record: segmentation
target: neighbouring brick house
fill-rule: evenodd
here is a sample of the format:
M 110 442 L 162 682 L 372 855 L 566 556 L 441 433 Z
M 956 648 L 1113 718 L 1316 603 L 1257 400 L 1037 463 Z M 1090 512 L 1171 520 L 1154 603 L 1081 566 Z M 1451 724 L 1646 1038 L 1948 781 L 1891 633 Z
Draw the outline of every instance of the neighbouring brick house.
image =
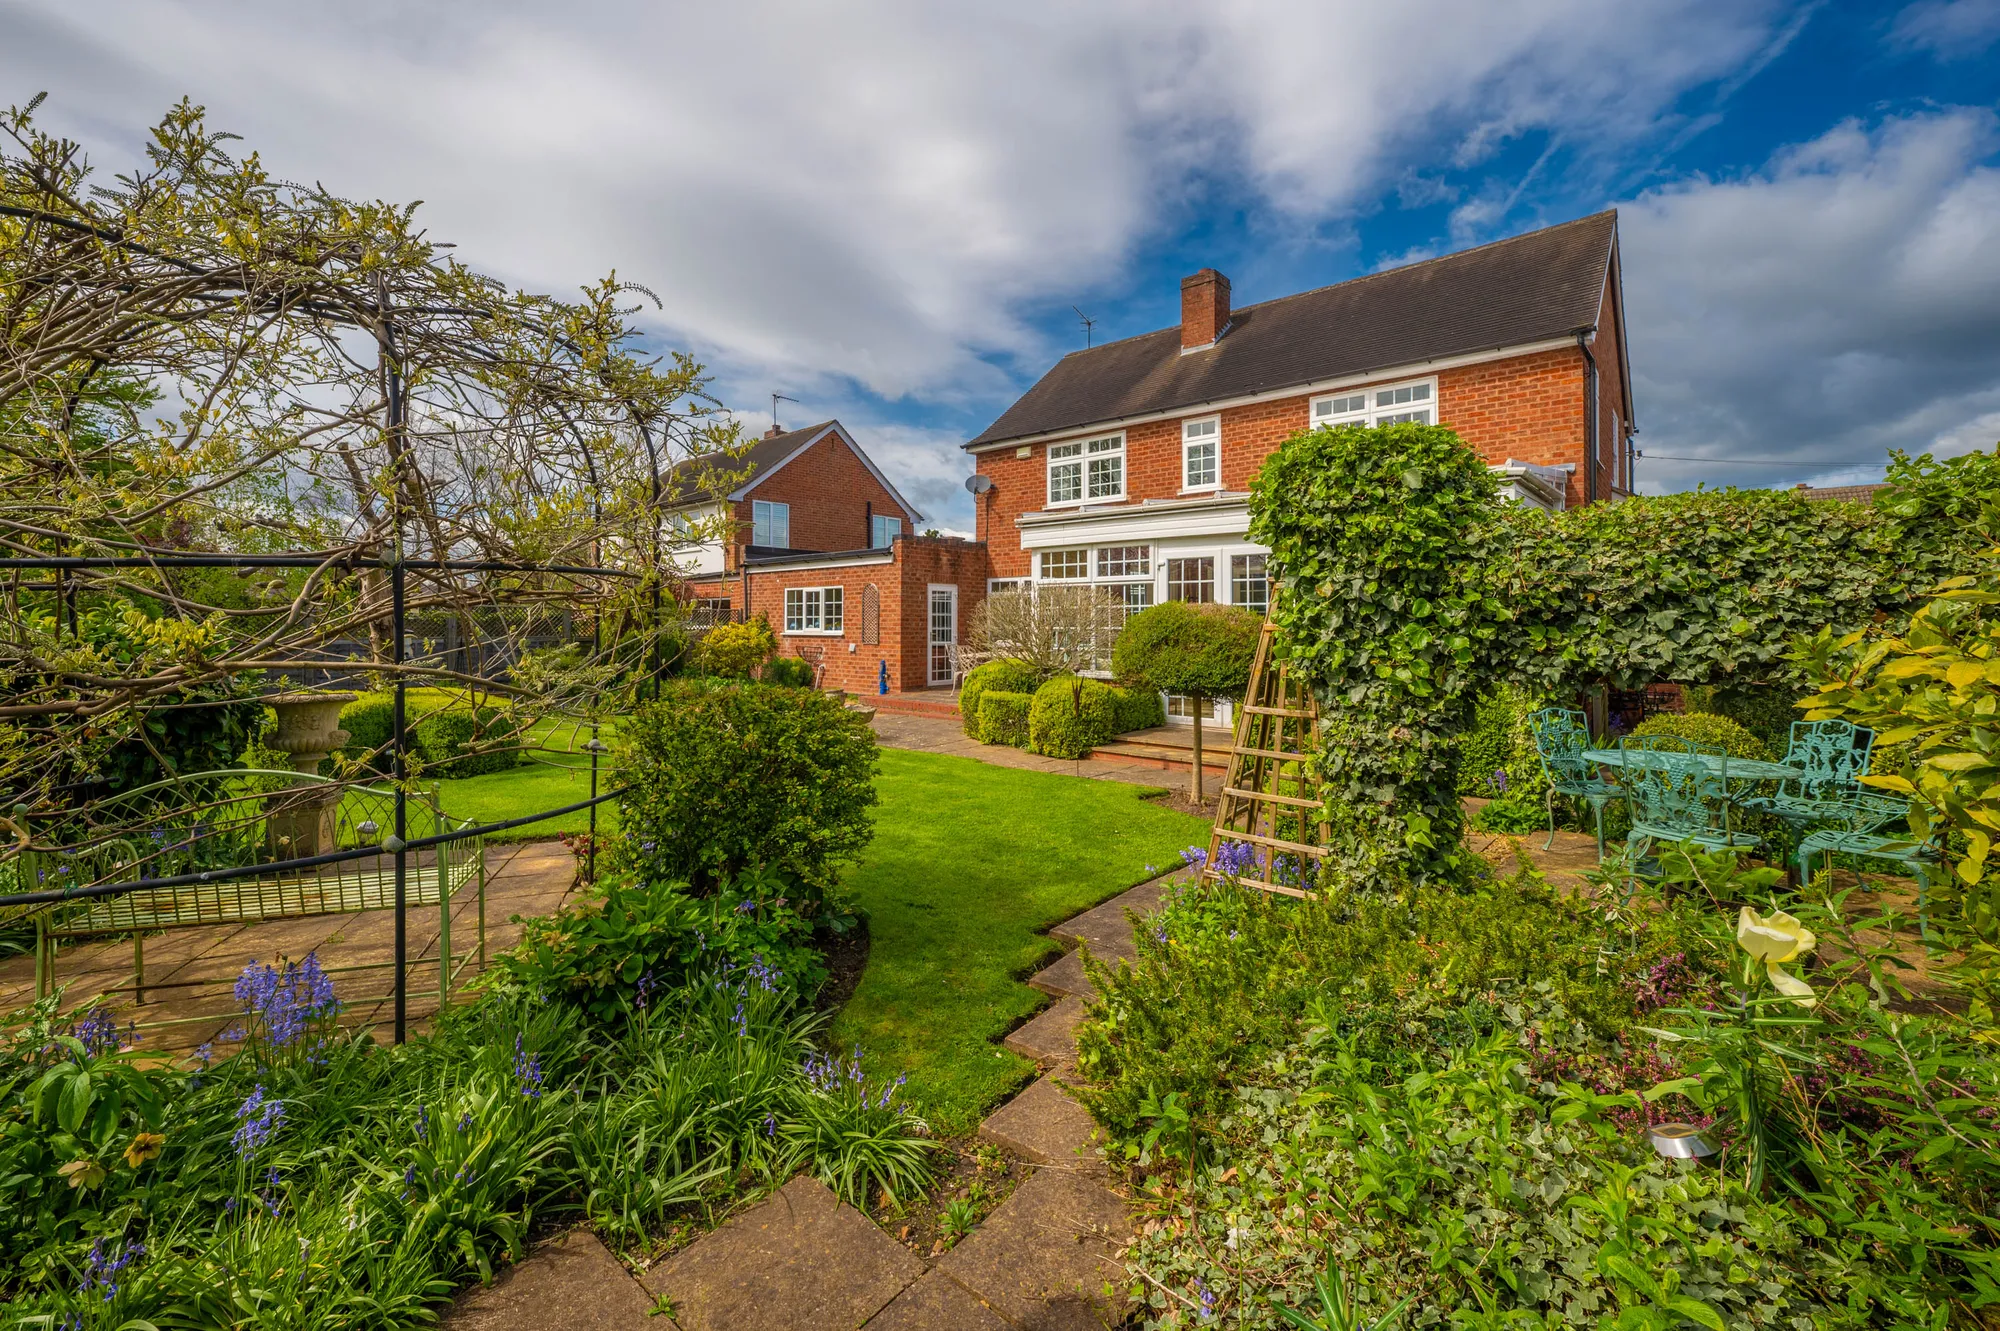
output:
M 991 561 L 989 588 L 1054 582 L 1099 584 L 1118 590 L 1132 610 L 1166 599 L 1236 603 L 1261 611 L 1269 598 L 1263 550 L 1248 540 L 1248 484 L 1266 456 L 1287 436 L 1310 425 L 1414 421 L 1452 426 L 1503 477 L 1513 498 L 1555 509 L 1629 494 L 1633 424 L 1615 212 L 1607 212 L 1481 247 L 1243 308 L 1231 308 L 1228 278 L 1208 268 L 1182 281 L 1182 324 L 1074 353 L 1062 359 L 988 429 L 964 446 L 990 485 L 977 499 L 977 533 Z
M 869 693 L 914 691 L 951 684 L 961 624 L 983 598 L 989 573 L 984 549 L 962 539 L 911 534 L 924 517 L 903 497 L 838 420 L 798 430 L 769 432 L 735 460 L 714 464 L 717 471 L 748 474 L 721 499 L 704 498 L 671 510 L 671 518 L 704 536 L 683 556 L 685 598 L 734 620 L 764 614 L 778 634 L 782 652 L 815 662 L 821 686 Z M 698 458 L 682 462 L 665 478 L 670 492 L 699 489 L 709 463 Z

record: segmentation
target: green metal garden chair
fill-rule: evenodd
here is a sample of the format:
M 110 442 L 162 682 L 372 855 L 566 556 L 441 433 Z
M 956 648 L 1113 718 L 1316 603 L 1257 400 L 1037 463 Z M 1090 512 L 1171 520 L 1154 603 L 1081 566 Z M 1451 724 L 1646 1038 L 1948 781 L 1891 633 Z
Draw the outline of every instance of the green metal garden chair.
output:
M 1595 816 L 1599 861 L 1604 858 L 1603 811 L 1605 805 L 1619 794 L 1619 786 L 1603 779 L 1597 765 L 1583 756 L 1591 744 L 1586 719 L 1581 711 L 1548 707 L 1532 715 L 1530 721 L 1542 769 L 1549 786 L 1548 806 L 1549 836 L 1544 848 L 1552 847 L 1555 834 L 1554 797 L 1559 794 L 1589 801 Z
M 1624 756 L 1620 783 L 1631 817 L 1628 847 L 1657 842 L 1692 842 L 1712 851 L 1728 848 L 1750 850 L 1760 844 L 1760 837 L 1730 830 L 1726 816 L 1727 762 L 1717 771 L 1702 762 L 1700 754 L 1621 746 Z
M 1933 942 L 1927 914 L 1928 892 L 1932 871 L 1943 872 L 1943 858 L 1934 843 L 1916 840 L 1909 834 L 1884 833 L 1881 829 L 1908 814 L 1907 802 L 1887 796 L 1857 793 L 1845 800 L 1825 800 L 1817 802 L 1815 817 L 1821 825 L 1803 837 L 1796 857 L 1802 885 L 1811 883 L 1811 863 L 1815 856 L 1825 856 L 1830 867 L 1833 854 L 1845 854 L 1894 862 L 1916 879 L 1918 885 L 1917 908 L 1920 933 L 1927 945 Z
M 1741 800 L 1744 807 L 1773 814 L 1799 830 L 1823 821 L 1847 822 L 1853 801 L 1865 797 L 1858 780 L 1868 772 L 1874 732 L 1840 720 L 1792 722 L 1784 764 L 1803 770 L 1804 776 L 1781 782 L 1775 794 Z

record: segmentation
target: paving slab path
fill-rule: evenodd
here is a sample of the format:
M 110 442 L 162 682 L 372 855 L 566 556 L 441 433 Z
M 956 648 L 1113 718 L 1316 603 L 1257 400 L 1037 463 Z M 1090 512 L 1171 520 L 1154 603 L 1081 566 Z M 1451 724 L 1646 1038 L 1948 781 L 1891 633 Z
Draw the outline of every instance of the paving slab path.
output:
M 1103 1331 L 1123 1324 L 1127 1311 L 1119 1252 L 1132 1235 L 1128 1203 L 1101 1156 L 1095 1123 L 1064 1085 L 1074 1076 L 1075 1028 L 1083 1013 L 1087 982 L 1010 1036 L 1009 1045 L 1039 1061 L 1045 1074 L 987 1118 L 978 1135 L 1027 1161 L 1034 1170 L 970 1235 L 929 1265 L 816 1180 L 804 1174 L 650 1270 L 634 1276 L 587 1231 L 576 1230 L 543 1245 L 487 1288 L 464 1292 L 442 1320 L 443 1331 L 536 1331 L 553 1326 L 602 1327 L 617 1331 L 792 1331 L 865 1327 L 869 1331 Z M 1168 886 L 1155 879 L 1050 931 L 1055 937 L 1132 958 L 1128 910 L 1143 914 L 1157 909 Z M 1077 958 L 1074 951 L 1033 979 L 1050 988 L 1045 976 Z

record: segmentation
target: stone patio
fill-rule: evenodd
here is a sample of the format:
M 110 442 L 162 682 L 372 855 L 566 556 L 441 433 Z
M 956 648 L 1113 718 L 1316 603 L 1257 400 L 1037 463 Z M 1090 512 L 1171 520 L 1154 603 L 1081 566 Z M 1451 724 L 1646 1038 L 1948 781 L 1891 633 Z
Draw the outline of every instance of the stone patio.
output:
M 212 1039 L 238 1019 L 230 986 L 247 963 L 316 953 L 325 968 L 364 966 L 373 968 L 333 977 L 346 1004 L 341 1023 L 359 1028 L 392 1020 L 390 964 L 394 955 L 394 918 L 389 910 L 362 913 L 174 929 L 144 939 L 146 1002 L 135 1002 L 130 992 L 114 992 L 106 1005 L 122 1021 L 140 1021 L 145 1051 L 188 1051 Z M 521 927 L 509 917 L 547 915 L 567 900 L 577 881 L 575 857 L 557 841 L 502 844 L 486 848 L 486 945 L 488 958 L 518 942 Z M 66 987 L 65 1008 L 74 1010 L 132 982 L 134 948 L 128 939 L 72 945 L 57 956 L 56 979 Z M 433 905 L 408 910 L 406 944 L 410 964 L 406 1016 L 413 1025 L 429 1020 L 438 1011 L 438 908 Z M 34 957 L 24 954 L 0 962 L 0 1011 L 14 1011 L 34 1001 Z M 462 953 L 476 947 L 478 908 L 476 888 L 468 884 L 453 897 L 452 949 Z M 476 963 L 461 972 L 454 987 L 467 983 L 477 971 Z

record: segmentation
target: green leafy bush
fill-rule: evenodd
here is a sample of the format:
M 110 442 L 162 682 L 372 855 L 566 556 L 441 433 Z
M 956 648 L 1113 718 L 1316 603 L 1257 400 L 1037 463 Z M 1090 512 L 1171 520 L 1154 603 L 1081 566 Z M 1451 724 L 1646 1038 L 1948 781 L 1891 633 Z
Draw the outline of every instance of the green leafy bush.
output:
M 746 622 L 721 624 L 709 629 L 699 640 L 694 655 L 697 665 L 709 673 L 726 678 L 749 679 L 777 652 L 777 642 L 769 621 L 760 615 Z
M 1114 689 L 1103 682 L 1076 676 L 1059 676 L 1041 685 L 1034 693 L 1029 712 L 1029 747 L 1035 752 L 1056 758 L 1077 759 L 1119 733 L 1119 711 Z
M 719 965 L 727 969 L 755 967 L 762 981 L 810 998 L 827 974 L 818 954 L 809 947 L 812 924 L 791 907 L 782 878 L 756 874 L 698 900 L 680 883 L 642 883 L 628 874 L 609 874 L 581 900 L 546 918 L 526 922 L 519 946 L 499 957 L 495 967 L 507 983 L 581 1006 L 597 1021 L 611 1021 L 627 1010 L 635 987 L 645 977 L 648 991 L 678 988 L 694 972 Z
M 511 717 L 497 708 L 481 707 L 474 711 L 451 708 L 430 712 L 414 725 L 415 742 L 426 766 L 426 775 L 455 779 L 508 770 L 517 765 L 521 756 L 516 745 L 517 732 Z
M 779 656 L 772 659 L 763 667 L 760 677 L 764 683 L 778 686 L 811 688 L 815 683 L 816 671 L 811 662 L 796 656 Z
M 1803 703 L 1810 691 L 1781 684 L 1758 687 L 1687 686 L 1683 689 L 1688 711 L 1719 715 L 1735 721 L 1760 739 L 1772 755 L 1783 755 L 1789 746 L 1791 724 L 1804 719 Z
M 1121 734 L 1160 726 L 1166 723 L 1164 704 L 1161 695 L 1152 688 L 1121 688 L 1113 690 L 1118 712 L 1117 731 Z
M 1647 718 L 1631 733 L 1634 738 L 1655 736 L 1721 745 L 1731 757 L 1753 760 L 1769 760 L 1770 753 L 1762 741 L 1738 723 L 1724 716 L 1694 712 L 1684 714 L 1660 713 Z
M 1025 748 L 1030 742 L 1029 717 L 1033 696 L 1026 693 L 989 689 L 981 694 L 979 702 L 979 734 L 984 742 Z
M 614 755 L 627 789 L 621 797 L 621 839 L 614 854 L 648 882 L 690 882 L 699 894 L 759 866 L 791 877 L 814 905 L 834 889 L 842 866 L 853 861 L 873 834 L 868 810 L 877 800 L 873 779 L 878 745 L 866 719 L 823 692 L 733 683 L 708 686 L 692 681 L 669 681 L 658 701 L 642 705 L 621 729 Z
M 1499 687 L 1480 697 L 1471 730 L 1461 739 L 1457 789 L 1461 795 L 1491 797 L 1500 793 L 1495 782 L 1495 773 L 1509 770 L 1513 755 L 1514 727 L 1518 711 L 1515 692 Z
M 1298 902 L 1232 886 L 1182 885 L 1158 916 L 1134 934 L 1139 962 L 1129 969 L 1086 965 L 1101 995 L 1079 1033 L 1079 1067 L 1094 1083 L 1084 1097 L 1101 1122 L 1123 1132 L 1135 1129 L 1145 1099 L 1176 1092 L 1194 1113 L 1214 1112 L 1226 1102 L 1232 1079 L 1296 1036 L 1302 1016 L 1328 986 L 1342 987 L 1373 1002 L 1414 986 L 1546 983 L 1569 1011 L 1601 1035 L 1621 1030 L 1633 1012 L 1627 981 L 1665 953 L 1682 950 L 1683 915 L 1678 908 L 1663 912 L 1623 954 L 1607 958 L 1604 916 L 1589 901 L 1558 894 L 1535 875 L 1524 873 L 1462 893 L 1427 889 L 1400 900 L 1330 889 L 1314 901 Z
M 968 672 L 962 684 L 959 702 L 962 728 L 969 738 L 989 743 L 1012 742 L 987 737 L 982 729 L 980 702 L 982 694 L 988 690 L 1033 694 L 1042 681 L 1042 676 L 1026 662 L 1002 659 L 983 663 Z

